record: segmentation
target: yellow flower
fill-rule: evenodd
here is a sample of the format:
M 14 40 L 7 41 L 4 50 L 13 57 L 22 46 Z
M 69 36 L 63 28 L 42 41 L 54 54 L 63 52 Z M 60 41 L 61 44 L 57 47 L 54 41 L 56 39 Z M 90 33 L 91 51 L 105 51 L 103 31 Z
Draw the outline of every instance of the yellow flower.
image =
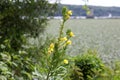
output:
M 51 43 L 49 48 L 52 49 L 54 48 L 54 44 L 52 43 Z
M 53 52 L 54 51 L 53 48 L 49 48 L 49 50 Z
M 67 37 L 62 37 L 64 38 L 60 38 L 60 41 L 67 41 Z
M 66 15 L 65 19 L 67 20 L 71 17 L 69 15 Z
M 69 35 L 70 37 L 74 37 L 75 36 L 73 32 L 70 32 Z
M 70 10 L 68 11 L 67 12 L 68 15 L 72 15 L 72 11 Z
M 65 58 L 63 62 L 65 63 L 63 64 L 68 64 L 68 60 L 66 59 Z
M 48 48 L 48 54 L 50 54 L 55 50 L 53 48 Z
M 66 43 L 66 45 L 71 45 L 72 44 L 71 40 L 68 40 Z
M 72 14 L 72 11 L 70 10 L 65 13 L 65 18 L 63 19 L 68 20 Z
M 54 50 L 54 45 L 55 44 L 51 43 L 49 48 L 48 49 L 48 53 L 51 54 Z

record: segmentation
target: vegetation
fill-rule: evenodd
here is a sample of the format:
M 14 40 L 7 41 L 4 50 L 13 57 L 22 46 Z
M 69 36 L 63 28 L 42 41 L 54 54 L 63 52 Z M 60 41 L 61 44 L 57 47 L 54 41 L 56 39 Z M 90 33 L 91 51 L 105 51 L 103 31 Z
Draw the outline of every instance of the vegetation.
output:
M 31 36 L 33 37 L 38 36 L 39 33 L 43 31 L 47 20 L 46 17 L 54 12 L 55 9 L 52 7 L 55 7 L 55 5 L 49 4 L 48 1 L 44 0 L 36 0 L 38 1 L 32 0 L 22 0 L 24 1 L 16 0 L 17 1 L 11 0 L 1 0 L 0 3 L 0 31 L 1 41 L 0 41 L 2 44 L 5 39 L 10 39 L 10 43 L 11 47 L 15 50 L 17 50 L 21 47 L 24 42 L 22 38 L 24 38 L 24 36 Z M 50 10 L 52 9 L 53 11 Z M 5 35 L 7 36 L 4 36 Z
M 109 7 L 95 6 L 88 6 L 89 8 L 94 10 L 94 16 L 99 16 L 97 17 L 102 16 L 108 16 L 110 12 L 113 16 L 120 16 L 120 10 L 119 12 L 120 7 Z M 61 14 L 60 13 L 63 6 L 66 6 L 73 11 L 73 16 L 86 16 L 86 12 L 83 7 L 82 5 L 69 5 L 59 4 L 58 11 L 55 16 L 61 16 Z
M 68 10 L 65 6 L 62 10 L 63 20 L 62 22 L 59 31 L 60 29 L 59 33 L 58 38 L 53 41 L 51 41 L 50 45 L 44 49 L 42 54 L 43 54 L 40 61 L 41 63 L 37 66 L 40 66 L 37 71 L 39 71 L 40 74 L 38 75 L 43 75 L 39 77 L 39 79 L 48 80 L 60 80 L 60 79 L 64 80 L 68 80 L 69 78 L 68 73 L 69 75 L 69 71 L 68 70 L 70 66 L 69 65 L 70 63 L 66 54 L 66 50 L 69 44 L 70 46 L 72 42 L 71 42 L 70 38 L 74 36 L 73 32 L 69 30 L 66 33 L 66 35 L 64 31 L 63 32 L 65 22 L 69 19 L 72 14 L 72 11 Z
M 72 29 L 63 30 L 67 28 L 66 27 L 65 22 L 66 24 L 72 14 L 72 11 L 65 7 L 62 8 L 62 19 L 58 33 L 57 38 L 55 37 L 54 39 L 50 38 L 51 39 L 46 39 L 43 44 L 40 44 L 39 47 L 34 45 L 28 44 L 26 44 L 28 39 L 33 37 L 37 37 L 39 33 L 43 31 L 44 24 L 45 24 L 47 20 L 46 17 L 50 14 L 54 12 L 55 11 L 50 9 L 55 9 L 53 4 L 49 4 L 48 1 L 42 0 L 22 0 L 24 1 L 16 0 L 1 0 L 0 3 L 0 9 L 1 7 L 0 16 L 0 67 L 0 80 L 31 80 L 35 79 L 42 80 L 90 80 L 100 80 L 104 78 L 104 79 L 108 80 L 112 79 L 113 80 L 118 80 L 120 79 L 119 75 L 120 75 L 120 65 L 119 61 L 117 62 L 116 63 L 114 68 L 112 69 L 110 68 L 102 62 L 102 60 L 98 57 L 97 56 L 95 51 L 88 50 L 86 54 L 80 55 L 76 57 L 71 56 L 67 55 L 68 51 L 69 45 L 72 45 L 72 40 L 71 38 L 74 37 L 73 39 L 76 39 L 74 33 L 70 30 Z
M 44 0 L 6 0 L 0 0 L 0 80 L 32 80 L 34 77 L 35 65 L 36 58 L 32 57 L 33 53 L 30 52 L 34 47 L 29 46 L 26 44 L 27 40 L 26 41 L 27 37 L 34 37 L 38 36 L 38 34 L 44 31 L 45 25 L 47 20 L 46 17 L 54 12 L 55 8 L 56 5 L 52 4 L 49 4 L 48 1 Z M 50 10 L 52 9 L 53 11 Z M 36 55 L 38 54 L 33 54 Z
M 82 57 L 78 57 L 76 61 L 75 59 L 75 65 L 79 68 L 80 68 L 83 75 L 83 79 L 86 80 L 94 79 L 99 76 L 99 74 L 103 72 L 103 67 L 104 65 L 99 58 L 95 56 L 96 54 L 95 53 L 97 52 L 93 52 L 89 50 L 86 55 L 85 52 L 82 56 L 81 54 Z
M 66 24 L 65 30 L 70 29 L 75 33 L 75 36 L 73 40 L 73 44 L 72 43 L 71 47 L 68 47 L 67 53 L 72 56 L 78 56 L 74 59 L 75 58 L 73 58 L 73 62 L 75 60 L 76 62 L 79 61 L 81 61 L 81 65 L 84 65 L 85 68 L 87 65 L 82 64 L 82 60 L 83 61 L 87 63 L 86 60 L 87 61 L 92 64 L 92 61 L 94 61 L 97 63 L 93 66 L 100 65 L 98 62 L 100 61 L 100 63 L 104 66 L 102 67 L 99 66 L 99 68 L 102 68 L 102 72 L 98 73 L 91 78 L 93 80 L 103 80 L 101 79 L 108 80 L 119 80 L 119 77 L 116 75 L 119 75 L 119 69 L 117 69 L 118 74 L 115 70 L 116 62 L 117 59 L 119 63 L 119 41 L 118 43 L 119 35 L 119 29 L 118 25 L 120 25 L 119 22 L 119 18 L 118 20 L 114 19 L 105 19 L 93 20 L 95 19 L 80 20 L 70 19 Z M 77 79 L 82 80 L 83 78 L 83 76 L 82 69 L 77 67 L 78 66 L 74 66 L 70 69 L 73 69 L 73 71 L 71 71 L 72 77 L 71 75 L 71 79 L 75 80 Z M 51 20 L 50 23 L 51 23 L 47 29 L 47 34 L 52 34 L 57 32 L 58 31 L 58 27 L 55 26 L 60 24 L 60 20 Z M 90 49 L 94 50 L 92 51 L 86 51 Z M 56 37 L 57 35 L 55 34 L 52 36 Z M 95 54 L 97 53 L 93 51 L 96 50 L 98 54 Z M 55 31 L 50 29 L 54 28 L 55 30 Z M 100 25 L 95 25 L 95 24 L 99 24 Z M 75 47 L 73 49 L 72 45 L 73 46 Z M 80 73 L 76 72 L 79 71 L 80 71 Z M 81 55 L 79 54 L 84 53 Z M 78 63 L 75 64 L 79 64 L 79 62 Z M 94 68 L 97 69 L 97 67 Z M 89 68 L 88 71 L 90 70 Z M 96 69 L 95 72 L 96 74 Z M 117 77 L 116 79 L 114 78 Z M 106 23 L 107 21 L 107 25 Z
M 119 65 L 119 61 L 114 63 L 115 64 L 115 68 L 113 69 L 110 68 L 110 66 L 106 66 L 103 62 L 98 56 L 96 52 L 97 51 L 93 51 L 89 50 L 87 52 L 81 55 L 77 56 L 76 56 L 74 60 L 75 60 L 75 64 L 73 68 L 73 71 L 71 73 L 71 80 L 77 80 L 75 79 L 80 80 L 103 80 L 101 79 L 108 80 L 119 80 L 120 78 L 118 75 L 119 75 L 120 66 L 117 65 Z

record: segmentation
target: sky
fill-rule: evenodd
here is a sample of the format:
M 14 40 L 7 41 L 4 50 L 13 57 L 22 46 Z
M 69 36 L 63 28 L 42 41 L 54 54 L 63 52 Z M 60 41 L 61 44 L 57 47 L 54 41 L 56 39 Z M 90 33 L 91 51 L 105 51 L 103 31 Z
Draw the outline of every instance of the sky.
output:
M 88 5 L 101 6 L 112 7 L 110 6 L 120 7 L 120 0 L 89 0 L 87 3 Z M 82 0 L 58 0 L 63 4 L 69 4 L 80 5 L 84 5 L 86 3 Z M 48 0 L 51 2 L 55 2 L 57 0 Z

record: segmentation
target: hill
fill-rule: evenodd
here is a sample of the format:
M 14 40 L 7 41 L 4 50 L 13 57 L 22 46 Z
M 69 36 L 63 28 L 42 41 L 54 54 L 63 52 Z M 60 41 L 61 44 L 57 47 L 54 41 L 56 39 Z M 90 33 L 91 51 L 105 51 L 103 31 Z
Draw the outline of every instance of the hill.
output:
M 89 8 L 93 10 L 94 16 L 100 17 L 101 16 L 109 16 L 107 15 L 116 16 L 120 16 L 120 7 L 109 7 L 95 6 L 88 6 Z M 63 6 L 67 6 L 69 9 L 73 11 L 73 16 L 86 16 L 86 13 L 84 9 L 83 11 L 82 5 L 69 5 L 59 4 L 58 6 L 58 10 L 56 14 L 54 15 L 57 16 L 61 16 L 60 12 L 61 14 L 61 10 Z

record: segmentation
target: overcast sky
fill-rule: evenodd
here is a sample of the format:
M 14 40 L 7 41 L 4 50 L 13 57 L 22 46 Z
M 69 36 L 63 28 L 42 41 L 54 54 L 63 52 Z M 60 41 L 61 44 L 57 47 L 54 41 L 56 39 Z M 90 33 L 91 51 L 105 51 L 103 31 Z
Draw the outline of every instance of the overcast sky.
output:
M 120 0 L 88 0 L 90 1 L 86 4 L 90 5 L 101 6 L 116 6 L 120 7 Z M 86 3 L 82 1 L 84 0 L 60 0 L 61 3 L 66 4 L 70 4 L 83 5 Z M 48 0 L 52 2 L 57 1 L 55 0 Z

